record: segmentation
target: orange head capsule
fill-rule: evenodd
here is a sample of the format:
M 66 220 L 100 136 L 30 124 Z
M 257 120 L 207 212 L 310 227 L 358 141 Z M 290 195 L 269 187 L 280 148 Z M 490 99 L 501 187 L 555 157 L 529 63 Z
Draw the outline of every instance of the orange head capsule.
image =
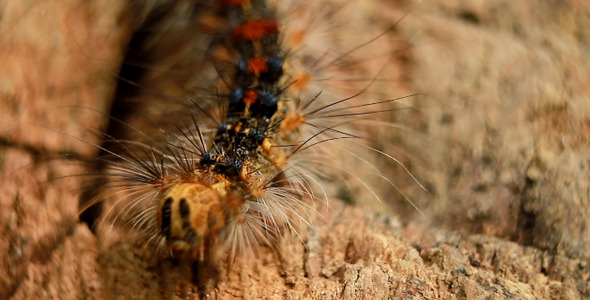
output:
M 158 225 L 166 239 L 166 245 L 173 256 L 179 256 L 197 258 L 201 261 L 205 259 L 205 255 L 214 242 L 219 232 L 224 228 L 231 213 L 231 207 L 226 207 L 230 202 L 226 201 L 227 192 L 225 182 L 219 182 L 211 185 L 198 183 L 184 183 L 173 186 L 162 196 L 158 211 Z

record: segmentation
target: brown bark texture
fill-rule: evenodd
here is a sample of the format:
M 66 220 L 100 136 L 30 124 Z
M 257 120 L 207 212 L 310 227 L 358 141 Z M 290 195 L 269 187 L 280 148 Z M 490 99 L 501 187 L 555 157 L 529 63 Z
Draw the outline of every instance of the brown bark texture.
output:
M 210 296 L 227 299 L 590 299 L 590 131 L 590 3 L 582 2 L 471 1 L 424 1 L 376 1 L 375 17 L 401 21 L 393 31 L 405 47 L 395 53 L 404 91 L 421 93 L 429 100 L 412 104 L 418 109 L 395 112 L 396 122 L 413 130 L 394 132 L 380 148 L 394 147 L 410 154 L 404 162 L 430 192 L 424 194 L 413 180 L 400 179 L 399 186 L 423 212 L 423 216 L 404 201 L 391 201 L 385 210 L 368 205 L 349 205 L 337 200 L 320 209 L 312 228 L 303 231 L 301 237 L 287 236 L 279 244 L 277 253 L 267 249 L 230 269 L 222 269 Z M 22 1 L 0 0 L 0 299 L 191 299 L 203 296 L 194 265 L 159 257 L 113 230 L 95 233 L 78 220 L 79 200 L 83 176 L 67 176 L 86 172 L 77 161 L 92 159 L 98 152 L 98 131 L 105 131 L 115 89 L 119 70 L 134 29 L 129 4 L 115 0 L 66 0 Z M 394 179 L 404 170 L 392 170 L 383 174 Z

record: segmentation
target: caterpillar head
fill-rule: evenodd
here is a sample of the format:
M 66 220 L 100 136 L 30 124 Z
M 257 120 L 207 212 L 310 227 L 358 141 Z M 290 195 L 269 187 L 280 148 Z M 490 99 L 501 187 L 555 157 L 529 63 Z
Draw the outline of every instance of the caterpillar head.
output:
M 158 225 L 166 241 L 167 248 L 173 256 L 188 257 L 204 260 L 208 250 L 212 247 L 220 231 L 227 225 L 231 210 L 227 205 L 232 203 L 227 201 L 228 193 L 224 181 L 211 184 L 190 182 L 177 184 L 168 189 L 163 195 L 160 202 L 158 212 Z

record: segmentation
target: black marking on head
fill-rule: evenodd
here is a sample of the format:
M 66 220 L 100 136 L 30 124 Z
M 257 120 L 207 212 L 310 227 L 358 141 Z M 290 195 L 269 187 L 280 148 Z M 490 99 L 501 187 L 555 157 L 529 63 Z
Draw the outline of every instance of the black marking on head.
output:
M 190 208 L 187 203 L 187 201 L 185 198 L 181 198 L 179 202 L 179 211 L 182 219 L 187 221 L 190 213 Z
M 179 211 L 182 219 L 183 235 L 183 240 L 189 244 L 193 244 L 197 242 L 198 238 L 198 234 L 191 225 L 189 216 L 190 214 L 190 208 L 185 198 L 181 198 L 179 202 Z
M 161 227 L 161 231 L 167 238 L 170 234 L 171 211 L 172 198 L 168 197 L 162 206 L 161 210 L 162 216 Z

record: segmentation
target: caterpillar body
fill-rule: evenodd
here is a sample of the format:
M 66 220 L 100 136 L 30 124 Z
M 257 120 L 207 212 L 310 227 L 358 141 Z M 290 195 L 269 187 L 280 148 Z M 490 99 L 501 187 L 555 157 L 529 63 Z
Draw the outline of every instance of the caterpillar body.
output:
M 77 59 L 69 59 L 83 71 L 89 68 L 89 75 L 71 84 L 82 89 L 63 105 L 76 122 L 57 116 L 67 126 L 41 121 L 41 127 L 66 141 L 67 145 L 53 138 L 48 158 L 68 152 L 68 161 L 82 162 L 86 169 L 48 175 L 59 179 L 66 173 L 84 185 L 79 206 L 62 196 L 58 209 L 67 208 L 69 224 L 87 234 L 95 256 L 94 265 L 104 266 L 104 290 L 117 295 L 116 286 L 135 280 L 144 269 L 153 273 L 148 279 L 172 280 L 169 273 L 185 273 L 180 280 L 197 282 L 199 292 L 206 294 L 210 288 L 209 279 L 237 262 L 264 264 L 272 257 L 280 265 L 288 259 L 286 248 L 309 249 L 314 246 L 314 222 L 324 224 L 321 214 L 330 209 L 332 197 L 355 203 L 382 196 L 393 179 L 390 167 L 397 165 L 387 140 L 391 117 L 388 112 L 399 108 L 399 95 L 408 95 L 407 91 L 392 92 L 397 76 L 389 74 L 388 62 L 396 58 L 389 35 L 402 17 L 398 14 L 378 26 L 370 19 L 363 19 L 369 12 L 359 13 L 368 5 L 386 7 L 383 2 L 373 4 L 362 1 L 324 0 L 320 2 L 244 0 L 132 1 L 122 17 L 140 18 L 140 25 L 128 47 L 122 70 L 117 75 L 118 61 L 119 50 L 101 57 L 105 51 L 88 51 L 103 40 L 97 39 L 87 46 L 93 32 L 77 31 L 81 26 L 70 26 L 73 17 L 82 20 L 100 8 L 79 9 L 85 4 L 74 5 L 65 15 L 47 9 L 65 27 L 48 27 L 48 31 L 64 30 L 59 36 L 75 41 L 68 45 L 69 52 L 55 58 L 67 59 L 70 52 L 78 53 Z M 85 102 L 102 96 L 84 97 L 85 88 L 93 85 L 99 76 L 113 83 L 118 78 L 118 89 L 109 115 L 108 104 L 95 105 Z M 89 222 L 96 236 L 91 236 L 84 224 L 74 224 L 77 210 L 82 210 L 81 220 Z M 49 97 L 38 114 L 57 115 Z M 46 6 L 35 5 L 33 11 L 23 10 L 34 19 L 45 13 Z M 71 89 L 49 79 L 46 90 L 50 94 L 54 85 L 66 93 Z M 97 23 L 135 22 L 111 17 L 110 12 Z M 103 205 L 99 223 L 85 213 L 97 211 L 94 205 Z M 23 95 L 15 93 L 14 102 L 37 97 L 23 89 Z M 249 253 L 260 254 L 261 260 L 245 260 Z M 383 156 L 388 164 L 377 165 L 375 156 Z M 19 130 L 21 134 L 30 137 L 39 131 Z M 120 266 L 120 259 L 129 259 L 130 268 Z M 106 129 L 95 120 L 101 118 L 101 124 L 111 121 Z M 112 49 L 119 49 L 119 42 L 111 42 Z M 59 74 L 70 74 L 71 65 Z M 48 216 L 57 211 L 48 205 Z M 66 188 L 79 189 L 78 182 Z
M 395 109 L 390 106 L 401 98 L 366 99 L 363 94 L 369 89 L 378 86 L 377 73 L 369 74 L 357 65 L 367 62 L 353 55 L 379 39 L 387 29 L 361 43 L 355 40 L 349 48 L 341 41 L 343 49 L 333 49 L 317 58 L 310 57 L 303 49 L 316 46 L 319 41 L 310 28 L 316 24 L 285 27 L 280 16 L 291 15 L 291 19 L 302 18 L 300 3 L 285 1 L 279 5 L 263 0 L 188 1 L 177 5 L 189 13 L 191 32 L 205 37 L 196 48 L 195 54 L 203 56 L 194 67 L 198 84 L 188 81 L 182 90 L 198 90 L 184 99 L 151 92 L 152 97 L 172 99 L 171 103 L 181 107 L 181 111 L 164 115 L 171 125 L 157 124 L 164 137 L 160 139 L 136 129 L 129 123 L 124 126 L 134 129 L 136 139 L 130 141 L 106 134 L 106 144 L 100 148 L 108 155 L 100 159 L 104 167 L 101 177 L 105 190 L 86 206 L 114 197 L 116 202 L 107 213 L 111 223 L 120 223 L 138 233 L 154 250 L 160 250 L 169 256 L 214 265 L 225 259 L 231 264 L 240 255 L 255 252 L 260 245 L 274 247 L 286 232 L 295 232 L 311 224 L 318 199 L 328 199 L 334 192 L 328 187 L 331 180 L 356 181 L 373 195 L 377 194 L 364 179 L 357 175 L 355 167 L 339 162 L 356 160 L 367 166 L 374 175 L 391 183 L 369 160 L 365 153 L 375 151 L 397 162 L 383 151 L 374 149 L 361 138 L 359 127 L 374 125 L 373 116 Z M 339 93 L 319 83 L 323 77 L 329 77 L 330 68 L 347 69 L 355 80 L 342 80 Z M 304 17 L 304 22 L 318 18 L 323 20 L 349 4 L 337 2 L 324 12 L 317 7 L 320 17 Z M 317 35 L 327 40 L 329 36 Z

